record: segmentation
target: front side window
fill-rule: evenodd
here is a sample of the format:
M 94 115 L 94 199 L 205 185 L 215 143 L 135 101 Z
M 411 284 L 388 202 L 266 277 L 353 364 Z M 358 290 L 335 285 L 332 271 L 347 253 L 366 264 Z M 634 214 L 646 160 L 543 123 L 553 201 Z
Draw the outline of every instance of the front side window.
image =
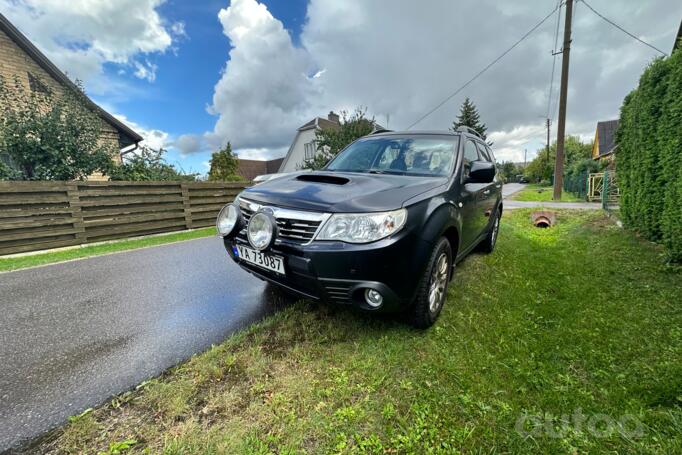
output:
M 469 176 L 470 171 L 471 167 L 471 162 L 479 160 L 479 155 L 478 150 L 475 143 L 471 140 L 467 140 L 465 144 L 464 150 L 462 170 L 462 174 L 465 179 Z
M 360 139 L 352 144 L 341 153 L 327 166 L 327 170 L 337 171 L 379 173 L 421 176 L 446 176 L 450 174 L 454 165 L 458 144 L 458 137 L 436 137 L 422 136 L 392 137 L 384 137 L 366 138 Z
M 481 143 L 477 143 L 478 151 L 479 149 L 479 154 L 480 156 L 483 161 L 492 162 L 492 161 L 489 154 L 489 150 Z

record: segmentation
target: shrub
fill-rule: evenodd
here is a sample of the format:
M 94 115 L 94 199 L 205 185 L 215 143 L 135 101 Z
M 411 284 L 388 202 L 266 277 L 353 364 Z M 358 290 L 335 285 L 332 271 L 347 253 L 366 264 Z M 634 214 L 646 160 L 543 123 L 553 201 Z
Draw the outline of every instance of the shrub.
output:
M 100 141 L 103 122 L 95 110 L 89 104 L 79 82 L 76 89 L 67 89 L 60 96 L 48 90 L 44 93 L 28 90 L 17 77 L 11 87 L 0 76 L 0 160 L 4 161 L 0 169 L 0 178 L 5 179 L 36 180 L 65 180 L 82 179 L 96 171 L 106 172 L 112 166 L 112 156 L 117 151 L 111 143 Z
M 616 159 L 619 186 L 621 191 L 621 214 L 625 225 L 637 230 L 650 240 L 663 243 L 670 260 L 677 262 L 682 260 L 682 53 L 678 49 L 671 57 L 655 59 L 642 74 L 638 87 L 626 97 L 622 106 L 617 138 L 618 148 Z

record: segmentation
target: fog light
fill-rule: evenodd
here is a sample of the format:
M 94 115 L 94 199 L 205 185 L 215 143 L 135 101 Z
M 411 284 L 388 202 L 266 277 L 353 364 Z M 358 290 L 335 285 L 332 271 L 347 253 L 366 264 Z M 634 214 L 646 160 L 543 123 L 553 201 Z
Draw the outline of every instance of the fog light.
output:
M 378 308 L 382 304 L 383 300 L 383 296 L 377 291 L 373 289 L 365 289 L 365 299 L 368 305 L 374 308 Z

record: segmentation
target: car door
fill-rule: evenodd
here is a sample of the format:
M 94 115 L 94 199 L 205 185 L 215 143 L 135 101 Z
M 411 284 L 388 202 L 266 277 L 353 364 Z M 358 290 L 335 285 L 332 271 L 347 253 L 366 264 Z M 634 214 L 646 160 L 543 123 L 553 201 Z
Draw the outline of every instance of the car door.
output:
M 501 184 L 496 177 L 492 182 L 485 184 L 481 191 L 477 202 L 479 207 L 479 213 L 483 216 L 482 223 L 482 229 L 484 230 L 489 226 L 491 218 L 496 207 L 497 201 L 498 190 L 501 186 Z M 477 141 L 476 143 L 478 147 L 480 159 L 494 164 L 494 159 L 491 151 L 486 144 Z
M 461 241 L 463 250 L 467 250 L 480 234 L 483 228 L 482 224 L 481 215 L 478 206 L 479 195 L 486 185 L 477 183 L 472 183 L 468 182 L 469 173 L 471 168 L 471 163 L 480 159 L 478 149 L 474 141 L 470 139 L 466 139 L 463 150 L 463 155 L 460 192 L 459 205 L 462 216 Z

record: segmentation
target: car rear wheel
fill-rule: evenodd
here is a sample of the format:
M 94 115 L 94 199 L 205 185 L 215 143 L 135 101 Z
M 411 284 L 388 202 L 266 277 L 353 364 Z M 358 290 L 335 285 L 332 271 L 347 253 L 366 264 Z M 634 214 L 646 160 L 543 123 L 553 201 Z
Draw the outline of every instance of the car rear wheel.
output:
M 437 243 L 432 254 L 426 270 L 420 282 L 411 315 L 411 322 L 415 327 L 423 329 L 430 327 L 437 319 L 441 311 L 446 298 L 448 284 L 450 280 L 450 276 L 452 272 L 452 250 L 450 244 L 444 236 Z
M 495 247 L 499 231 L 500 222 L 501 216 L 500 210 L 496 209 L 491 229 L 485 239 L 481 242 L 480 246 L 480 250 L 486 253 L 492 253 Z

